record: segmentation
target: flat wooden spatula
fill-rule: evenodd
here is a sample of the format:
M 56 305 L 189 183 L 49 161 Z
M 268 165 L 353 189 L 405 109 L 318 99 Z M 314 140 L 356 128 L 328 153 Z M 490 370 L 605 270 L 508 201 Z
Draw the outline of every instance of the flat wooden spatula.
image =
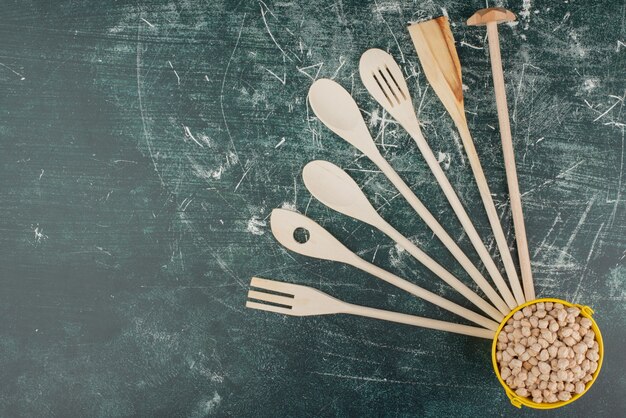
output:
M 409 31 L 425 75 L 433 89 L 452 118 L 459 132 L 487 214 L 516 302 L 520 304 L 525 303 L 525 298 L 501 223 L 494 203 L 468 127 L 464 109 L 461 68 L 447 17 L 443 16 L 438 18 L 408 26 Z

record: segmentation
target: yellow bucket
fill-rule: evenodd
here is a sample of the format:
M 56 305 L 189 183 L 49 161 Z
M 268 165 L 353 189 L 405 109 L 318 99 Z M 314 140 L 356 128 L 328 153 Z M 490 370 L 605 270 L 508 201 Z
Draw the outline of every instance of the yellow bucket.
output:
M 500 383 L 503 387 L 512 404 L 519 409 L 523 405 L 531 408 L 540 409 L 552 409 L 562 407 L 573 402 L 586 393 L 596 380 L 602 366 L 604 351 L 602 336 L 597 324 L 592 317 L 593 311 L 590 307 L 581 305 L 573 304 L 563 300 L 552 298 L 534 299 L 517 307 L 505 317 L 497 329 L 492 346 L 492 362 L 495 373 Z M 503 380 L 500 374 L 496 356 L 497 337 L 508 320 L 518 311 L 528 306 L 539 302 L 547 302 L 560 303 L 567 307 L 575 307 L 580 309 L 582 316 L 591 320 L 592 326 L 592 330 L 594 331 L 599 348 L 599 356 L 597 369 L 593 375 L 592 380 L 587 383 L 584 391 L 579 394 L 575 394 L 569 401 L 560 401 L 552 403 L 536 403 L 528 398 L 518 396 L 513 390 L 509 388 Z

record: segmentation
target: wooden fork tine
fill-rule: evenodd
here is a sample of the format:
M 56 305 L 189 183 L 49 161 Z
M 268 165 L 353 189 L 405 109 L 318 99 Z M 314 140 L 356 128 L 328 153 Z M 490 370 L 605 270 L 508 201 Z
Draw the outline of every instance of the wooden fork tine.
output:
M 273 303 L 279 304 L 291 307 L 294 302 L 294 298 L 290 297 L 283 296 L 252 290 L 248 291 L 248 298 L 260 300 L 268 302 Z
M 265 279 L 257 277 L 252 277 L 250 284 L 253 287 L 274 291 L 287 294 L 293 294 L 292 284 L 288 283 Z
M 277 306 L 264 304 L 250 301 L 246 301 L 246 307 L 254 309 L 267 311 L 284 314 L 288 315 L 292 315 L 291 309 Z

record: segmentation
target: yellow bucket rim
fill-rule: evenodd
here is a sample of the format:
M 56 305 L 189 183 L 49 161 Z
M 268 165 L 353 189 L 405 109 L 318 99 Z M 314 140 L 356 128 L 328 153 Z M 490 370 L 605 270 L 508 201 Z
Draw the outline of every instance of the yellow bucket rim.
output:
M 604 352 L 603 339 L 599 328 L 592 316 L 594 312 L 590 307 L 584 305 L 574 304 L 560 299 L 552 298 L 542 298 L 526 302 L 512 310 L 501 322 L 496 332 L 492 345 L 492 364 L 496 375 L 511 402 L 516 407 L 521 409 L 522 405 L 536 409 L 552 409 L 562 407 L 573 402 L 585 394 L 591 387 L 596 380 L 602 367 Z M 496 356 L 497 337 L 508 320 L 517 312 L 527 306 L 535 304 L 541 302 L 547 302 L 560 303 L 567 307 L 576 307 L 581 310 L 581 315 L 591 320 L 592 325 L 591 327 L 595 334 L 599 349 L 599 356 L 597 369 L 593 375 L 592 380 L 587 383 L 583 392 L 579 394 L 575 394 L 570 400 L 551 403 L 537 403 L 528 398 L 518 396 L 503 380 L 500 374 Z

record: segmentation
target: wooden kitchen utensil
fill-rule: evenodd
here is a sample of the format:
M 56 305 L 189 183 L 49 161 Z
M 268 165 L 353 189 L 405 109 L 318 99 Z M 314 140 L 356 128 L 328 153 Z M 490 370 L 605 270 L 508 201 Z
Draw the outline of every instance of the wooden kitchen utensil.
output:
M 525 298 L 529 301 L 535 299 L 535 293 L 531 267 L 520 193 L 510 126 L 504 79 L 501 58 L 497 25 L 502 22 L 515 21 L 515 14 L 503 8 L 489 8 L 480 10 L 467 20 L 467 24 L 481 26 L 486 25 L 487 29 L 490 56 L 499 123 L 500 132 L 512 214 Z
M 249 286 L 259 289 L 283 294 L 285 296 L 254 290 L 249 291 L 246 307 L 294 316 L 304 316 L 338 314 L 349 314 L 444 331 L 488 339 L 493 339 L 495 335 L 494 331 L 481 328 L 389 311 L 347 303 L 311 287 L 300 285 L 253 277 Z M 272 303 L 260 303 L 258 301 Z
M 488 283 L 480 272 L 446 231 L 379 152 L 364 121 L 356 102 L 344 88 L 334 81 L 326 79 L 320 79 L 313 83 L 309 91 L 308 100 L 315 114 L 326 126 L 340 137 L 358 149 L 375 164 L 397 189 L 436 236 L 445 246 L 496 307 L 505 315 L 509 312 L 511 308 L 503 306 L 504 302 Z
M 492 320 L 454 303 L 393 274 L 361 258 L 347 248 L 321 226 L 306 216 L 286 209 L 274 209 L 271 214 L 270 219 L 271 230 L 275 238 L 284 246 L 290 250 L 309 257 L 340 262 L 356 267 L 416 296 L 443 308 L 479 325 L 491 330 L 496 330 L 499 324 Z M 308 238 L 303 243 L 296 239 L 297 230 L 308 233 Z
M 414 139 L 425 160 L 435 177 L 473 245 L 507 304 L 512 309 L 518 305 L 469 217 L 466 211 L 427 142 L 423 137 L 406 82 L 400 69 L 393 57 L 381 49 L 370 49 L 363 54 L 360 60 L 359 70 L 362 82 L 373 97 Z
M 445 282 L 498 322 L 502 321 L 505 316 L 459 280 L 394 228 L 378 214 L 358 185 L 345 171 L 330 162 L 317 160 L 309 163 L 303 168 L 303 179 L 306 187 L 313 196 L 328 207 L 349 216 L 369 224 L 383 232 Z M 506 304 L 501 300 L 502 308 L 506 310 Z M 484 286 L 489 286 L 485 279 Z M 492 288 L 493 294 L 497 295 Z
M 465 115 L 460 62 L 457 55 L 453 37 L 447 17 L 444 16 L 409 26 L 409 31 L 425 75 L 433 89 L 452 118 L 459 132 L 487 214 L 507 275 L 512 290 L 518 305 L 525 303 L 525 298 L 501 223 L 470 132 Z

